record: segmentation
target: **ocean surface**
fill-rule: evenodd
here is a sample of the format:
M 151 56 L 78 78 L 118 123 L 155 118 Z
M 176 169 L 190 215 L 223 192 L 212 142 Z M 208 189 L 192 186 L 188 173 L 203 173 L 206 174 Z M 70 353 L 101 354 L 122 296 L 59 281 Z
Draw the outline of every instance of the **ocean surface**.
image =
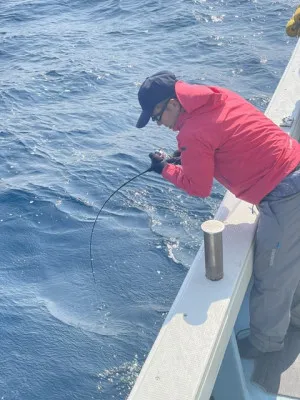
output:
M 151 123 L 141 131 L 134 127 L 140 111 L 136 91 L 147 76 L 163 69 L 171 70 L 181 79 L 191 82 L 224 86 L 238 92 L 264 112 L 296 43 L 296 39 L 286 37 L 285 25 L 295 9 L 298 0 L 110 0 L 2 0 L 0 11 L 0 260 L 0 400 L 73 400 L 78 399 L 125 400 L 135 380 L 202 241 L 199 224 L 214 215 L 226 190 L 216 182 L 211 197 L 204 199 L 189 197 L 154 173 L 148 173 L 132 181 L 113 196 L 103 209 L 96 224 L 92 243 L 95 283 L 91 271 L 89 248 L 91 230 L 98 211 L 111 193 L 125 182 L 149 167 L 148 153 L 160 148 L 170 151 L 176 149 L 175 133 Z

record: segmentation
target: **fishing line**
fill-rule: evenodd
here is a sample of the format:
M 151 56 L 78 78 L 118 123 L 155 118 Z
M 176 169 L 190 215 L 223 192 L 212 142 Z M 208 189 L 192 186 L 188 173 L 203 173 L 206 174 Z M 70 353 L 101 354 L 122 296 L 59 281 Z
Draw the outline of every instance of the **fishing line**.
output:
M 95 285 L 96 283 L 96 282 L 93 264 L 92 247 L 92 242 L 94 230 L 96 223 L 101 212 L 104 207 L 109 200 L 122 188 L 135 179 L 148 172 L 152 171 L 152 169 L 151 167 L 146 170 L 138 174 L 124 183 L 113 192 L 107 199 L 102 206 L 97 214 L 97 215 L 93 224 L 93 225 L 90 237 L 90 262 L 93 278 Z

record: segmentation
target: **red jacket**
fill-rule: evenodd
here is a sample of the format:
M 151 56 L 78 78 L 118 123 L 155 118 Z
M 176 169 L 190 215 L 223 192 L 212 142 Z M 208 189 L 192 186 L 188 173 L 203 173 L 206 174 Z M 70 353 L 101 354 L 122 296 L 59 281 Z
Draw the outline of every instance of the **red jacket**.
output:
M 179 131 L 177 136 L 178 148 L 181 152 L 181 165 L 168 164 L 162 171 L 163 177 L 191 195 L 203 197 L 210 196 L 214 177 L 229 190 L 239 198 L 256 205 L 287 175 L 300 163 L 300 144 L 284 132 L 261 112 L 241 97 L 235 93 L 223 88 L 200 85 L 191 85 L 178 80 L 175 87 L 177 97 L 185 111 L 179 116 L 174 130 Z

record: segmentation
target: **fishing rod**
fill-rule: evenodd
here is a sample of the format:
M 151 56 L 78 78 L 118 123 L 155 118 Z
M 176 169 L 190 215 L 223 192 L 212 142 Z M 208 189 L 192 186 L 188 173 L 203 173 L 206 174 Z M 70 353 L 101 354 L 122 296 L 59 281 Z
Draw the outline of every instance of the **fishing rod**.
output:
M 103 204 L 99 211 L 98 212 L 96 217 L 94 221 L 90 237 L 90 263 L 94 282 L 96 285 L 96 282 L 93 264 L 92 247 L 92 243 L 93 235 L 96 223 L 101 212 L 104 207 L 109 200 L 122 188 L 135 179 L 147 173 L 152 171 L 152 167 L 151 167 L 146 170 L 136 175 L 130 179 L 128 180 L 116 189 L 107 199 Z
M 102 206 L 98 212 L 93 224 L 90 237 L 90 244 L 89 248 L 90 252 L 90 264 L 94 282 L 96 284 L 93 262 L 92 247 L 92 243 L 93 235 L 96 223 L 101 212 L 108 201 L 122 188 L 135 179 L 145 174 L 154 170 L 152 165 L 148 169 L 136 175 L 128 180 L 116 189 L 107 199 Z M 180 151 L 175 151 L 171 156 L 167 155 L 164 151 L 158 150 L 153 153 L 148 154 L 152 160 L 152 162 L 155 157 L 157 161 L 161 161 L 165 160 L 168 163 L 176 165 L 181 163 L 180 155 Z

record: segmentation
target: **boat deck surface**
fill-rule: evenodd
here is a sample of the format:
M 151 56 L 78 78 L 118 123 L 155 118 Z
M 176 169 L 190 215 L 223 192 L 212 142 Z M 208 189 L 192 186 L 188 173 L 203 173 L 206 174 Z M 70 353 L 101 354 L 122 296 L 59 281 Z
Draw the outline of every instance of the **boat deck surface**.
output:
M 284 396 L 284 397 L 267 393 L 261 389 L 255 384 L 251 382 L 251 378 L 254 368 L 254 361 L 252 360 L 241 359 L 243 369 L 246 383 L 249 394 L 251 400 L 253 399 L 258 400 L 295 400 L 295 398 L 292 398 Z M 249 313 L 248 309 L 249 305 L 249 290 L 248 290 L 245 297 L 237 320 L 235 326 L 235 331 L 236 335 L 239 331 L 249 328 Z M 295 382 L 295 385 L 299 384 L 299 382 Z

